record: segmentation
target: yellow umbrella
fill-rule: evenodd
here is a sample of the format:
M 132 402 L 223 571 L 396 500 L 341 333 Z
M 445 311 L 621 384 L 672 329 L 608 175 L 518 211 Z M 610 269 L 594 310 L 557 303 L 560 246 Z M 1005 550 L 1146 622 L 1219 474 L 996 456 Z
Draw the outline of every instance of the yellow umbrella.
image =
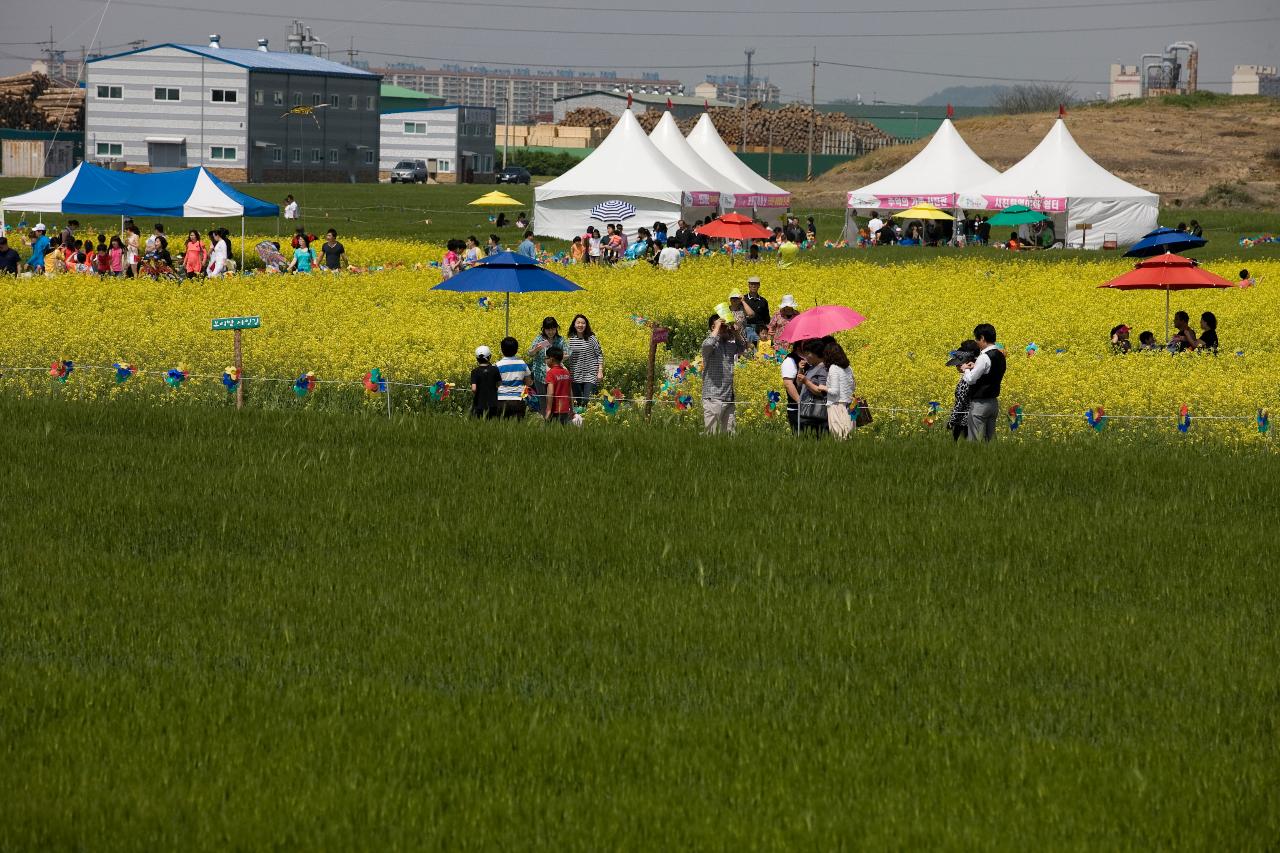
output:
M 469 203 L 469 206 L 524 206 L 524 203 L 517 200 L 502 192 L 494 190 Z
M 951 220 L 955 220 L 953 216 L 948 214 L 930 203 L 921 203 L 893 215 L 893 218 L 916 219 Z

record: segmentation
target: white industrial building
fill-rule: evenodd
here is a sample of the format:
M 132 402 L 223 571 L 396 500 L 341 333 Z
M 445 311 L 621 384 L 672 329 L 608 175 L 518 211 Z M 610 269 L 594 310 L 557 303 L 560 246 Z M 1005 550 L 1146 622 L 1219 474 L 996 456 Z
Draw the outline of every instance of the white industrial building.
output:
M 1275 97 L 1280 97 L 1280 78 L 1277 74 L 1277 66 L 1245 65 L 1235 65 L 1231 80 L 1231 95 L 1269 95 Z
M 1109 101 L 1113 101 L 1142 98 L 1142 80 L 1139 68 L 1135 65 L 1111 64 L 1110 71 Z
M 379 178 L 385 180 L 398 162 L 408 160 L 425 160 L 431 180 L 443 183 L 491 183 L 495 167 L 495 109 L 488 107 L 460 106 L 444 106 L 384 111 L 381 116 Z

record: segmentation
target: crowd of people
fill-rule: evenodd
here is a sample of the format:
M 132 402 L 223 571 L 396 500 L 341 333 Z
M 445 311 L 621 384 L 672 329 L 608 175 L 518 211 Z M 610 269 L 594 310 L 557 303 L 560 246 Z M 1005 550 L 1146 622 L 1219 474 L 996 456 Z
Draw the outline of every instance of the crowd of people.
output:
M 1166 343 L 1159 342 L 1152 331 L 1144 331 L 1139 334 L 1137 351 L 1142 352 L 1168 352 L 1176 354 L 1183 352 L 1198 352 L 1217 355 L 1219 346 L 1216 314 L 1208 311 L 1201 313 L 1198 332 L 1191 326 L 1190 315 L 1185 311 L 1179 310 L 1174 314 L 1173 321 L 1175 332 Z M 1134 350 L 1131 340 L 1131 328 L 1125 323 L 1111 328 L 1110 343 L 1114 354 L 1125 355 Z
M 570 323 L 568 338 L 561 335 L 558 321 L 552 315 L 545 318 L 538 334 L 527 350 L 528 362 L 519 357 L 519 344 L 516 338 L 507 335 L 499 344 L 502 358 L 494 365 L 489 346 L 480 346 L 475 350 L 476 366 L 471 373 L 472 415 L 479 418 L 524 418 L 530 409 L 546 418 L 568 421 L 575 409 L 582 409 L 592 400 L 603 382 L 605 362 L 604 352 L 586 316 L 578 313 Z
M 25 257 L 9 244 L 7 237 L 0 235 L 0 273 L 60 274 L 69 273 L 119 277 L 216 276 L 236 271 L 228 230 L 224 228 L 210 229 L 206 239 L 196 230 L 189 231 L 180 251 L 174 253 L 163 223 L 156 223 L 145 238 L 133 220 L 125 219 L 121 234 L 108 235 L 103 233 L 80 235 L 80 222 L 69 218 L 59 233 L 50 236 L 44 223 L 38 223 L 23 235 Z
M 647 262 L 655 267 L 668 270 L 677 270 L 685 257 L 707 254 L 713 250 L 715 240 L 698 232 L 702 226 L 711 223 L 712 216 L 689 223 L 682 218 L 671 228 L 659 221 L 648 227 L 637 227 L 634 239 L 628 236 L 628 229 L 621 222 L 586 226 L 583 233 L 573 238 L 562 260 L 570 264 L 598 264 L 609 265 Z M 747 255 L 747 261 L 759 261 L 762 253 L 777 252 L 781 262 L 790 262 L 802 249 L 816 245 L 816 226 L 811 215 L 803 226 L 797 216 L 787 216 L 781 225 L 773 228 L 769 237 L 751 240 L 735 249 Z M 483 249 L 475 236 L 449 241 L 439 264 L 444 280 L 480 262 L 482 258 L 505 250 L 499 233 L 492 233 Z M 496 228 L 512 224 L 523 232 L 523 238 L 514 251 L 534 259 L 544 256 L 523 212 L 514 223 L 508 223 L 500 213 L 495 222 Z
M 847 353 L 833 336 L 806 339 L 785 345 L 778 335 L 800 312 L 794 296 L 785 294 L 772 314 L 758 276 L 749 277 L 746 296 L 734 290 L 725 306 L 708 317 L 706 334 L 700 346 L 702 384 L 701 401 L 704 431 L 711 434 L 736 432 L 737 396 L 734 371 L 740 359 L 751 357 L 765 345 L 779 356 L 781 388 L 778 400 L 785 400 L 785 416 L 793 433 L 844 439 L 871 415 L 865 404 L 855 401 L 856 382 Z M 521 419 L 531 414 L 562 423 L 574 422 L 603 387 L 606 355 L 586 316 L 577 313 L 564 336 L 556 318 L 548 315 L 522 358 L 518 339 L 507 335 L 499 344 L 501 358 L 495 364 L 490 347 L 481 345 L 475 351 L 476 364 L 470 376 L 471 413 L 475 418 Z M 975 328 L 974 339 L 963 343 L 948 362 L 962 370 L 951 425 L 955 433 L 976 441 L 994 438 L 1000 386 L 1005 370 L 1005 355 L 996 345 L 996 329 L 985 323 Z
M 890 217 L 882 218 L 878 211 L 872 211 L 866 223 L 858 227 L 858 242 L 864 246 L 898 245 L 902 246 L 989 245 L 1015 251 L 1030 249 L 1045 249 L 1063 246 L 1056 234 L 1052 219 L 1022 225 L 1010 232 L 1008 240 L 1002 243 L 998 237 L 993 241 L 989 217 L 981 214 L 968 214 L 958 220 L 916 219 L 899 222 Z
M 833 335 L 783 343 L 779 334 L 800 312 L 794 296 L 785 294 L 772 314 L 758 275 L 747 280 L 747 294 L 731 291 L 728 302 L 707 318 L 707 331 L 700 347 L 702 384 L 701 403 L 704 430 L 709 434 L 735 433 L 737 408 L 735 369 L 739 360 L 752 357 L 765 346 L 780 363 L 781 394 L 788 424 L 793 433 L 844 440 L 855 427 L 870 421 L 870 409 L 855 396 L 857 386 L 847 353 Z M 566 338 L 554 316 L 546 318 L 522 360 L 518 340 L 508 335 L 500 344 L 502 359 L 494 365 L 487 345 L 476 349 L 477 364 L 471 375 L 472 415 L 478 418 L 523 418 L 531 411 L 546 419 L 569 423 L 582 413 L 603 386 L 605 362 L 603 349 L 584 314 L 575 315 Z M 994 326 L 983 322 L 949 354 L 945 364 L 958 370 L 954 401 L 945 426 L 956 440 L 989 441 L 996 437 L 1001 389 L 1008 363 Z M 1177 332 L 1167 344 L 1158 344 L 1150 331 L 1139 335 L 1140 351 L 1218 352 L 1217 321 L 1213 312 L 1203 312 L 1198 333 L 1191 327 L 1188 313 L 1179 310 L 1173 319 Z M 1118 355 L 1131 352 L 1128 325 L 1112 328 L 1111 346 Z

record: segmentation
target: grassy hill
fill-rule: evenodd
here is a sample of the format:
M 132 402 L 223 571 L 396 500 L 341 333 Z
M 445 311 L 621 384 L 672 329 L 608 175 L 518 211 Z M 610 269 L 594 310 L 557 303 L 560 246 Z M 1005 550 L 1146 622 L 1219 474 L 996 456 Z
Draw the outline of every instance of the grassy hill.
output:
M 1263 97 L 1235 97 L 1202 93 L 1189 97 L 1167 97 L 1076 108 L 1068 114 L 1067 125 L 1078 142 L 1096 161 L 1122 178 L 1161 195 L 1163 206 L 1280 208 L 1280 100 Z M 986 116 L 956 120 L 956 126 L 974 151 L 1000 170 L 1006 169 L 1027 154 L 1052 126 L 1055 115 Z M 832 170 L 811 183 L 794 187 L 805 206 L 840 207 L 845 192 L 883 177 L 905 163 L 927 144 L 928 139 L 909 145 L 886 149 Z

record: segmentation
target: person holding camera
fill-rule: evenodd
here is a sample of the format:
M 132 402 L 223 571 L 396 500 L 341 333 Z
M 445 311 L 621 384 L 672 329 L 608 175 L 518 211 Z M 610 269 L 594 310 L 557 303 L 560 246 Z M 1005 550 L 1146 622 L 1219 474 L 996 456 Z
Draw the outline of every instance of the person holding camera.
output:
M 734 384 L 734 360 L 745 351 L 747 346 L 741 330 L 735 322 L 727 321 L 718 314 L 712 314 L 708 319 L 709 332 L 702 344 L 701 350 L 704 362 L 702 393 L 704 425 L 708 434 L 725 433 L 734 434 L 736 426 L 736 406 Z

